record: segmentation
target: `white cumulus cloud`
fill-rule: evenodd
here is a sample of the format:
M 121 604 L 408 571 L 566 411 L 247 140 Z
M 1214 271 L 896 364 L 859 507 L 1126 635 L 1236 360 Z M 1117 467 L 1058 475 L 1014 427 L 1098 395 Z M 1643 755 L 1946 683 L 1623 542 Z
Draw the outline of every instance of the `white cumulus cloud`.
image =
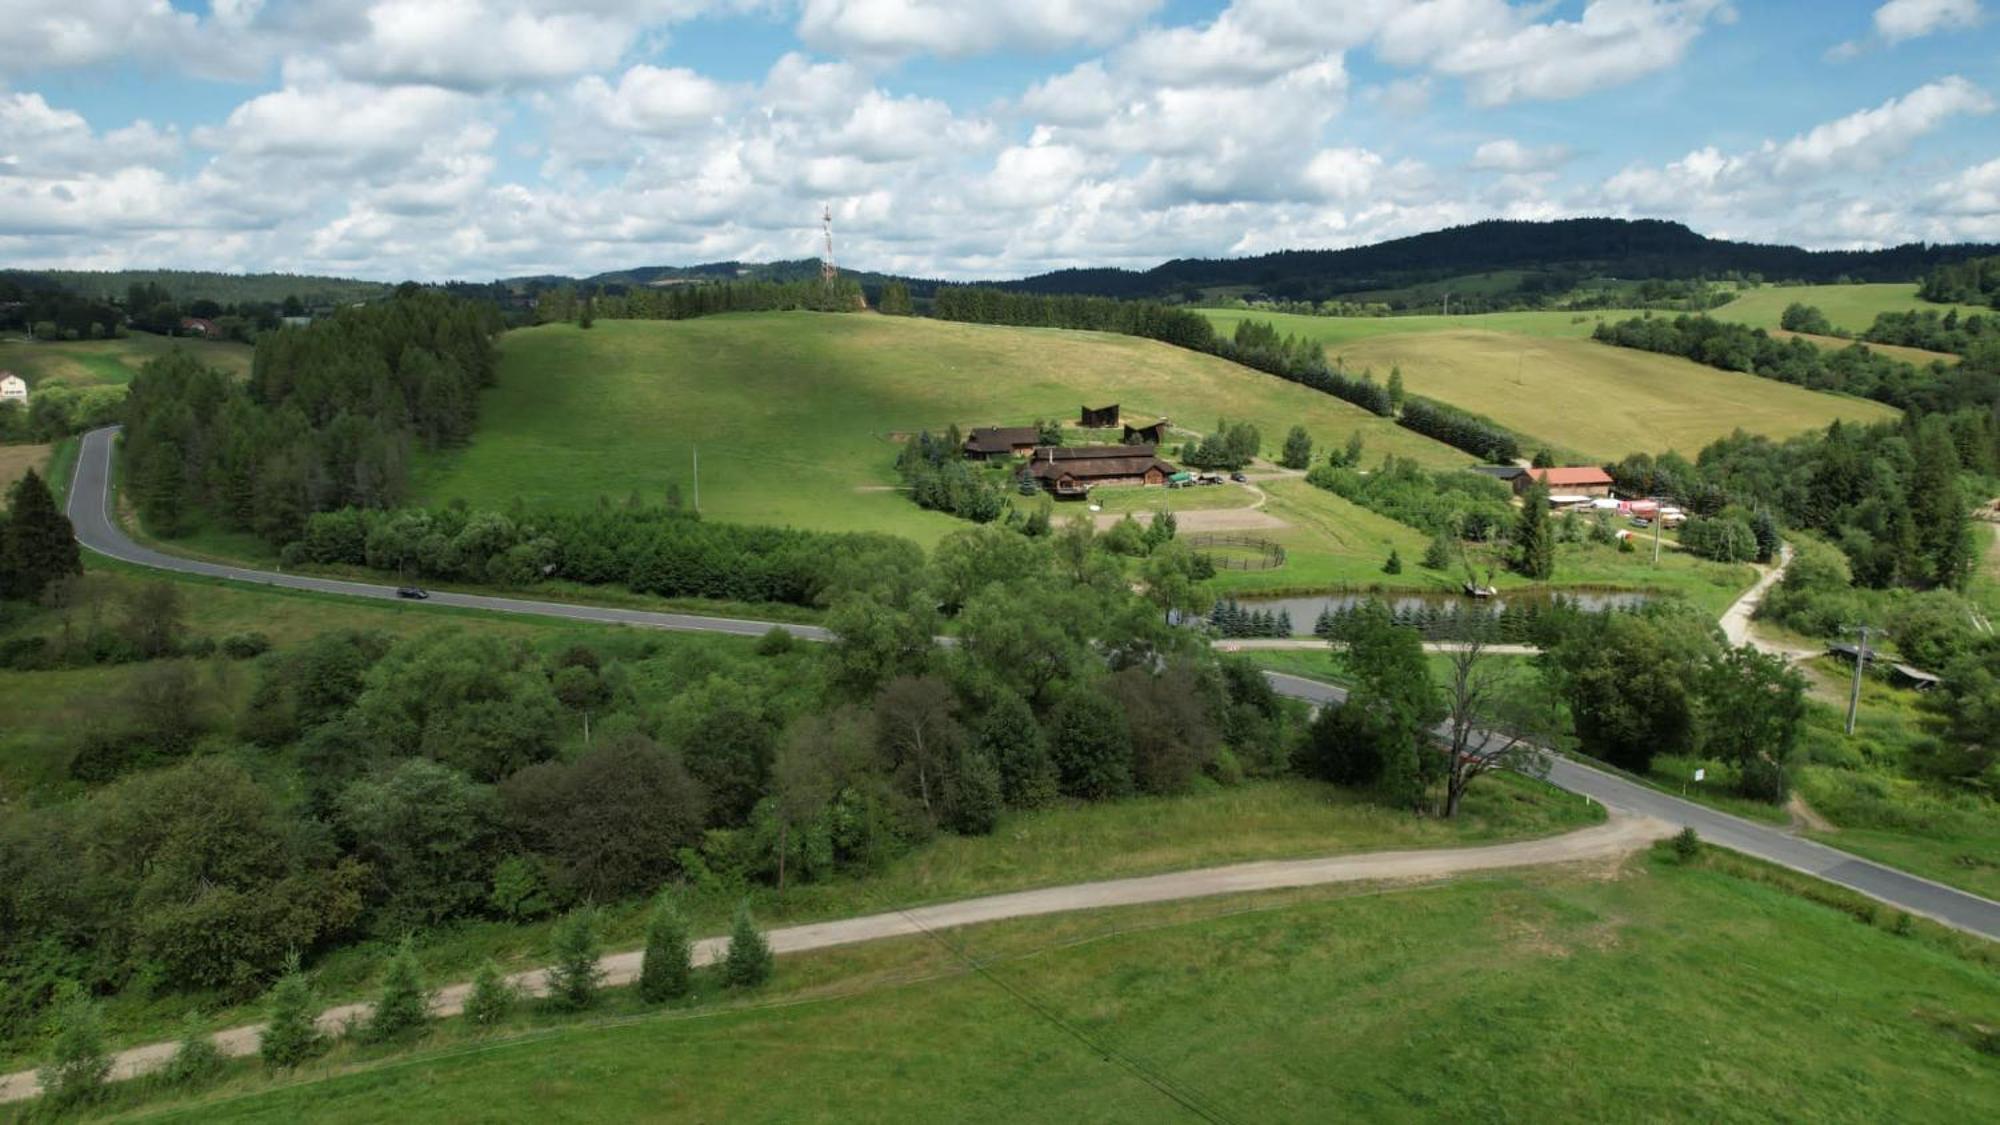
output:
M 1889 0 L 1874 11 L 1873 22 L 1876 33 L 1885 41 L 1892 44 L 1949 30 L 1974 27 L 1981 21 L 1982 13 L 1978 0 Z

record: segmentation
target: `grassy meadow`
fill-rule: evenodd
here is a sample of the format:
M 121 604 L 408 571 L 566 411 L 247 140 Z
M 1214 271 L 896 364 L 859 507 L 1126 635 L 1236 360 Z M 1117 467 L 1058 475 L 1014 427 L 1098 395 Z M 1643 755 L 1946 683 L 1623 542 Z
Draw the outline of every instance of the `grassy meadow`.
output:
M 10 370 L 22 376 L 33 388 L 49 383 L 76 386 L 128 384 L 146 363 L 177 348 L 187 350 L 203 363 L 240 378 L 248 378 L 254 349 L 241 343 L 165 337 L 137 331 L 124 339 L 44 342 L 16 338 L 0 339 L 0 370 Z
M 561 324 L 518 330 L 504 337 L 500 384 L 483 398 L 478 433 L 470 447 L 421 460 L 417 476 L 419 497 L 438 504 L 460 497 L 477 506 L 503 507 L 517 496 L 531 503 L 588 504 L 637 492 L 656 499 L 671 485 L 693 501 L 693 460 L 699 446 L 701 509 L 719 519 L 835 530 L 878 530 L 931 542 L 960 523 L 919 509 L 895 491 L 896 435 L 956 425 L 1025 424 L 1039 417 L 1073 420 L 1080 404 L 1118 401 L 1129 414 L 1163 414 L 1191 430 L 1207 431 L 1221 414 L 1258 423 L 1273 448 L 1293 422 L 1337 442 L 1359 428 L 1373 450 L 1397 452 L 1436 465 L 1464 464 L 1465 456 L 1329 396 L 1205 356 L 1140 339 L 1104 334 L 982 326 L 880 316 L 774 313 L 729 315 L 682 322 L 600 321 L 588 331 Z
M 1631 452 L 1677 450 L 1690 457 L 1710 442 L 1739 429 L 1779 438 L 1824 427 L 1835 419 L 1870 422 L 1896 416 L 1893 408 L 1869 401 L 1825 394 L 1742 373 L 1723 371 L 1680 358 L 1609 346 L 1585 339 L 1529 338 L 1507 332 L 1460 330 L 1419 335 L 1382 336 L 1347 346 L 1343 353 L 1347 367 L 1372 366 L 1380 374 L 1399 364 L 1408 389 L 1480 413 L 1520 432 L 1598 458 L 1615 459 Z
M 486 1037 L 444 1027 L 413 1052 L 343 1045 L 332 1057 L 280 1078 L 240 1063 L 209 1093 L 147 1105 L 143 1086 L 117 1090 L 108 1108 L 157 1120 L 244 1121 L 713 1120 L 1155 1121 L 1186 1116 L 1185 1101 L 1231 1121 L 1408 1120 L 1813 1121 L 1981 1120 L 2000 1114 L 1996 1059 L 1977 1045 L 2000 1015 L 1995 971 L 1924 927 L 1904 938 L 1783 889 L 1719 855 L 1684 866 L 1658 850 L 1609 869 L 1554 868 L 1409 887 L 1334 887 L 1023 920 L 784 958 L 773 983 L 751 998 L 722 998 L 709 986 L 690 1007 L 646 1010 L 622 995 L 582 1021 L 529 1011 Z
M 5 508 L 5 492 L 31 469 L 41 474 L 46 478 L 50 470 L 50 457 L 54 447 L 48 444 L 26 444 L 14 445 L 0 444 L 0 508 Z
M 1778 329 L 1784 308 L 1795 302 L 1819 308 L 1835 328 L 1854 333 L 1866 331 L 1881 312 L 1935 311 L 1941 313 L 1957 307 L 1961 317 L 1974 314 L 1993 315 L 1994 309 L 1975 306 L 1951 306 L 1919 300 L 1915 283 L 1873 283 L 1840 285 L 1765 286 L 1744 291 L 1733 300 L 1709 312 L 1716 319 L 1734 321 L 1768 329 Z

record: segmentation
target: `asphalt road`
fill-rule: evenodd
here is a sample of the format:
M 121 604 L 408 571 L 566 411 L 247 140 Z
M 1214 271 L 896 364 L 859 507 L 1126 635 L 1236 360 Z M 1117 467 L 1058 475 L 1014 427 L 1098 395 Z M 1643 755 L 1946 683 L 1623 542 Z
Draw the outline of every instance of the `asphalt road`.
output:
M 1995 940 L 2000 940 L 2000 903 L 1949 887 L 1680 798 L 1567 759 L 1557 759 L 1547 780 L 1613 808 L 1674 825 L 1691 826 L 1706 840 L 1842 885 L 1893 906 Z M 395 587 L 254 570 L 181 558 L 137 545 L 111 520 L 110 467 L 116 427 L 93 431 L 85 436 L 67 510 L 80 542 L 92 551 L 139 566 L 257 584 L 363 598 L 395 599 Z M 429 604 L 684 631 L 761 635 L 774 626 L 765 622 L 434 591 Z M 1316 704 L 1341 703 L 1346 694 L 1337 687 L 1281 673 L 1266 673 L 1280 693 Z M 830 640 L 827 630 L 815 626 L 781 625 L 787 632 L 811 640 Z

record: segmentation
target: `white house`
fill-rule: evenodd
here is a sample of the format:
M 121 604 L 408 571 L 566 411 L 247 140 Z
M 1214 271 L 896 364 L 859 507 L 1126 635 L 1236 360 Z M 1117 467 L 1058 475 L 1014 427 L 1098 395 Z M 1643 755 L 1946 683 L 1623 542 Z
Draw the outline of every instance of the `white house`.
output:
M 28 387 L 24 380 L 11 372 L 0 372 L 0 403 L 17 402 L 25 405 L 28 398 Z

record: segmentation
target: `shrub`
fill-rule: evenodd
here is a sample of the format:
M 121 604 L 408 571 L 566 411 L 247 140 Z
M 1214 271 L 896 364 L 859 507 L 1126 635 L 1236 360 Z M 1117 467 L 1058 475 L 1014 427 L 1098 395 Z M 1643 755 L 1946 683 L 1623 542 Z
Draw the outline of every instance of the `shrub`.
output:
M 642 1001 L 657 1004 L 684 997 L 690 990 L 692 979 L 692 949 L 686 921 L 671 900 L 663 896 L 649 918 L 638 990 Z
M 791 633 L 782 627 L 775 625 L 759 638 L 755 648 L 758 655 L 769 657 L 783 655 L 792 651 L 795 646 L 795 639 Z
M 223 1066 L 221 1054 L 197 1013 L 190 1012 L 183 1021 L 183 1030 L 176 1052 L 160 1072 L 160 1080 L 169 1086 L 186 1087 L 205 1082 L 220 1072 Z
M 599 953 L 593 913 L 587 908 L 573 911 L 556 926 L 552 941 L 552 964 L 546 973 L 549 996 L 557 1005 L 579 1011 L 592 1005 L 604 975 L 599 963 Z
M 1384 574 L 1397 575 L 1402 572 L 1403 566 L 1399 551 L 1393 548 L 1390 553 L 1382 568 Z
M 1692 861 L 1699 855 L 1700 843 L 1696 830 L 1691 826 L 1687 826 L 1672 838 L 1672 845 L 1675 855 L 1684 863 Z
M 724 965 L 724 983 L 733 988 L 753 988 L 768 980 L 772 972 L 774 958 L 767 940 L 756 928 L 746 905 L 738 909 L 732 928 L 730 942 Z
M 988 835 L 997 827 L 1003 804 L 1001 774 L 990 757 L 978 750 L 968 750 L 962 757 L 954 780 L 953 829 L 962 835 Z
M 269 638 L 264 633 L 252 631 L 225 636 L 220 643 L 221 650 L 226 657 L 239 660 L 250 659 L 269 651 L 272 646 Z
M 511 1010 L 516 997 L 512 986 L 495 963 L 489 960 L 482 964 L 475 974 L 471 992 L 463 1008 L 465 1020 L 478 1027 L 491 1027 L 504 1020 Z
M 111 1068 L 111 1059 L 105 1047 L 101 1016 L 96 1002 L 76 982 L 65 982 L 60 986 L 53 1009 L 51 1048 L 48 1062 L 36 1071 L 47 1105 L 58 1113 L 96 1099 Z

